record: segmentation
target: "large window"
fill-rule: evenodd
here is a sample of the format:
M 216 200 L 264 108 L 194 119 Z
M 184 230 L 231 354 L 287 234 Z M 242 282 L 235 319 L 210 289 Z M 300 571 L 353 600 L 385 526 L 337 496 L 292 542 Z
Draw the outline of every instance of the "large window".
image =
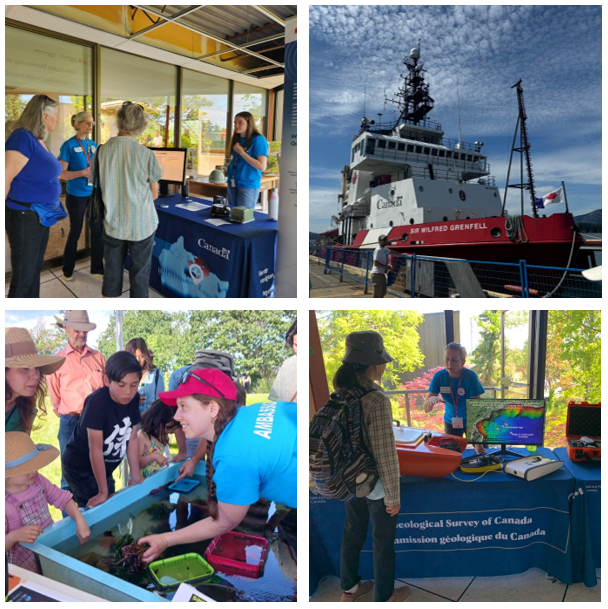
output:
M 143 105 L 150 122 L 145 131 L 139 138 L 140 143 L 149 146 L 155 145 L 174 147 L 174 129 L 177 77 L 177 67 L 110 49 L 102 48 L 101 53 L 101 119 L 98 131 L 100 143 L 106 142 L 109 138 L 117 135 L 116 113 L 124 101 L 130 101 Z
M 263 89 L 235 81 L 234 86 L 233 107 L 234 115 L 240 112 L 246 111 L 251 113 L 255 118 L 257 128 L 264 136 L 268 136 L 267 129 L 266 103 L 267 95 L 267 91 Z
M 229 82 L 223 79 L 184 69 L 182 84 L 181 133 L 181 147 L 188 149 L 188 174 L 193 177 L 207 177 L 216 166 L 224 164 L 226 153 L 226 137 Z

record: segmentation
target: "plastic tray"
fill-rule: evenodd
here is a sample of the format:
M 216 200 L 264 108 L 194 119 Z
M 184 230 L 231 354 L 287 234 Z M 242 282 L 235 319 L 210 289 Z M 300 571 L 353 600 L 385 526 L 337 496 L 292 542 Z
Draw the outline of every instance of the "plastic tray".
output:
M 191 553 L 153 562 L 148 567 L 150 575 L 155 586 L 161 591 L 176 590 L 181 583 L 200 583 L 208 580 L 214 575 L 214 569 L 209 563 L 198 554 L 194 553 Z M 171 577 L 175 581 L 168 583 L 161 582 L 163 577 Z
M 168 489 L 174 491 L 182 493 L 188 493 L 201 484 L 199 480 L 185 478 L 169 486 Z
M 206 550 L 206 560 L 218 570 L 228 570 L 233 573 L 253 578 L 258 578 L 263 574 L 263 570 L 268 554 L 269 540 L 263 537 L 234 532 L 233 530 L 215 538 Z

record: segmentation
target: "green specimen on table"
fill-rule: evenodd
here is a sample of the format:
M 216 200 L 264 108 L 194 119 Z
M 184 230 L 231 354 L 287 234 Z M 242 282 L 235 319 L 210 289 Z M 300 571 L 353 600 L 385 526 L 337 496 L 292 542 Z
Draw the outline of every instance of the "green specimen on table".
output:
M 122 548 L 126 545 L 133 543 L 134 539 L 132 535 L 126 534 L 120 537 L 116 545 L 116 554 L 115 552 L 116 561 L 119 561 L 122 557 Z

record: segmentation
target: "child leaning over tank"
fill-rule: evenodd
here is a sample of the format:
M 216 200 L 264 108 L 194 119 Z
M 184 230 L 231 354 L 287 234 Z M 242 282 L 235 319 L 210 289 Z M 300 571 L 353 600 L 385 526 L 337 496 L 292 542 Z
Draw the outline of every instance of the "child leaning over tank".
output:
M 142 368 L 135 356 L 125 351 L 118 351 L 107 360 L 104 378 L 105 386 L 97 390 L 86 398 L 82 415 L 62 456 L 64 476 L 79 507 L 94 507 L 105 502 L 115 491 L 113 473 L 126 454 L 132 476 L 128 485 L 137 485 L 144 479 L 140 476 L 137 425 L 141 420 L 138 389 L 142 374 Z
M 51 445 L 34 444 L 29 435 L 23 432 L 6 432 L 5 437 L 5 551 L 10 563 L 37 573 L 41 573 L 39 560 L 33 552 L 19 544 L 34 542 L 47 526 L 54 524 L 48 508 L 48 503 L 68 514 L 76 522 L 76 532 L 82 546 L 89 540 L 90 530 L 72 497 L 71 493 L 57 487 L 37 471 L 49 464 L 59 456 L 59 450 Z

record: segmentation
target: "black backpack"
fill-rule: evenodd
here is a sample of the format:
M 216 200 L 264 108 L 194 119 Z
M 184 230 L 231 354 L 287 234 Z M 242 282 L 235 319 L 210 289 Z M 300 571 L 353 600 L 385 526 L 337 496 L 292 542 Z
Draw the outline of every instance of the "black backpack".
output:
M 357 388 L 342 396 L 332 394 L 331 399 L 312 418 L 309 428 L 309 463 L 310 475 L 318 494 L 330 498 L 346 501 L 356 498 L 357 487 L 364 483 L 371 484 L 370 493 L 379 478 L 375 460 L 365 444 L 362 429 L 362 409 L 361 398 L 372 390 Z

